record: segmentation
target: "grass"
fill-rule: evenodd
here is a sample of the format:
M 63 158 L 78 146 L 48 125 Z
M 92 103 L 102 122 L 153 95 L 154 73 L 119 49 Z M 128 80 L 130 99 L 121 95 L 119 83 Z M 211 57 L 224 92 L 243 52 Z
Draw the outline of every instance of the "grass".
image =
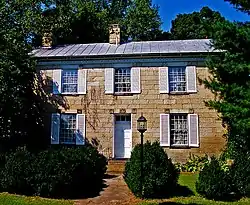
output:
M 225 202 L 209 200 L 203 198 L 199 196 L 195 189 L 195 182 L 198 177 L 198 174 L 185 173 L 181 174 L 179 180 L 179 184 L 181 188 L 178 192 L 177 195 L 179 195 L 168 199 L 152 200 L 146 200 L 138 204 L 139 205 L 180 205 L 184 204 L 195 205 L 250 205 L 250 199 L 246 198 L 244 198 L 238 201 L 230 202 Z
M 50 199 L 46 199 L 38 197 L 29 197 L 16 195 L 5 193 L 0 193 L 0 205 L 73 205 L 73 201 L 63 200 Z

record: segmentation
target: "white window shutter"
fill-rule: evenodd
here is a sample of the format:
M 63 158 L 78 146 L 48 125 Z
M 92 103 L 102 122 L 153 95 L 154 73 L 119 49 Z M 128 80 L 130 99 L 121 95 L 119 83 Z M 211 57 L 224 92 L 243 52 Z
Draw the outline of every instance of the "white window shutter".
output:
M 159 85 L 160 93 L 169 93 L 169 86 L 168 71 L 168 67 L 160 67 L 159 70 Z
M 163 146 L 170 146 L 170 127 L 169 114 L 161 114 L 160 117 L 160 145 Z
M 57 69 L 53 70 L 53 94 L 60 94 L 61 92 L 61 76 L 62 70 L 60 69 Z
M 187 88 L 187 92 L 194 93 L 198 92 L 197 91 L 197 84 L 196 80 L 197 82 L 196 75 L 196 66 L 187 66 L 186 69 L 186 76 Z
M 76 138 L 76 145 L 84 145 L 85 143 L 85 135 L 86 131 L 85 126 L 85 114 L 77 114 L 77 119 L 76 124 L 77 122 Z
M 78 90 L 77 88 L 78 94 L 86 94 L 87 84 L 87 70 L 85 69 L 78 69 Z
M 141 87 L 140 83 L 141 85 L 140 80 L 140 68 L 138 67 L 132 67 L 131 70 L 131 92 L 134 93 L 141 93 L 141 88 L 139 87 Z
M 51 144 L 59 144 L 60 128 L 60 114 L 56 113 L 52 113 L 51 118 Z
M 114 92 L 114 68 L 105 68 L 105 93 L 108 94 L 113 94 Z
M 199 137 L 198 120 L 198 115 L 196 114 L 189 114 L 188 117 L 188 122 L 189 138 L 189 146 L 192 147 L 199 147 Z

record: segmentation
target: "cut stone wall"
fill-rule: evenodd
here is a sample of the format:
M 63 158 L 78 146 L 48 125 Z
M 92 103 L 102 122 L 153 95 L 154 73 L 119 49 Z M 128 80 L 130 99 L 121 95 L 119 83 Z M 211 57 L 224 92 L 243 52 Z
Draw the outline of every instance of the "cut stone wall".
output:
M 159 73 L 157 67 L 143 67 L 141 70 L 141 87 L 142 93 L 129 96 L 117 96 L 104 93 L 104 69 L 88 69 L 87 74 L 87 95 L 64 96 L 70 110 L 82 109 L 86 116 L 86 134 L 87 138 L 90 142 L 94 140 L 99 143 L 99 149 L 108 152 L 112 157 L 113 133 L 113 113 L 120 113 L 121 109 L 127 113 L 132 113 L 132 126 L 133 146 L 140 142 L 140 136 L 136 128 L 136 121 L 142 112 L 148 121 L 148 129 L 145 133 L 145 140 L 153 141 L 160 140 L 160 114 L 164 113 L 166 109 L 193 109 L 195 113 L 199 115 L 199 122 L 200 144 L 200 148 L 178 149 L 174 149 L 164 148 L 173 161 L 183 162 L 188 159 L 190 153 L 199 154 L 206 154 L 211 155 L 220 153 L 224 147 L 226 140 L 222 137 L 223 133 L 223 128 L 216 112 L 206 107 L 204 103 L 205 100 L 213 99 L 213 94 L 197 81 L 197 88 L 198 92 L 194 94 L 177 95 L 159 94 Z M 207 68 L 203 67 L 197 67 L 197 78 L 206 78 L 209 74 Z M 51 71 L 44 71 L 47 75 L 51 76 Z

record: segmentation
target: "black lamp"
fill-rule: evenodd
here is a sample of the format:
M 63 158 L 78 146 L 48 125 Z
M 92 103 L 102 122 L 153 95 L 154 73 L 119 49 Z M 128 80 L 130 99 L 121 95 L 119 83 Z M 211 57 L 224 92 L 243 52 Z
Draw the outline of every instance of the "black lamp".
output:
M 143 197 L 143 134 L 147 129 L 147 121 L 145 117 L 144 118 L 143 114 L 140 115 L 142 116 L 138 118 L 137 123 L 137 129 L 141 134 L 141 180 L 140 184 L 141 194 L 142 199 Z
M 140 133 L 144 133 L 147 129 L 147 121 L 145 117 L 141 114 L 141 117 L 138 118 L 137 123 L 137 129 Z

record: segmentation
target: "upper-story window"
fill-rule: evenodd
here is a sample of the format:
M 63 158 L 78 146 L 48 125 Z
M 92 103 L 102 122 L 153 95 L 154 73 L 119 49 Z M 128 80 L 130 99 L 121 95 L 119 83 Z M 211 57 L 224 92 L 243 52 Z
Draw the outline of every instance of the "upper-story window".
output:
M 160 67 L 159 70 L 159 85 L 160 93 L 180 94 L 187 93 L 196 93 L 197 91 L 197 85 L 196 70 L 196 66 L 171 66 L 167 67 Z
M 186 68 L 184 67 L 169 67 L 169 91 L 172 92 L 185 92 L 186 90 Z
M 108 94 L 122 95 L 125 94 L 137 94 L 141 93 L 141 87 L 140 72 L 141 68 L 139 67 L 119 67 L 115 68 L 105 68 L 105 93 Z
M 115 92 L 118 93 L 130 93 L 131 91 L 131 69 L 129 68 L 119 68 L 115 69 L 115 77 L 114 84 Z
M 78 81 L 78 74 L 77 70 L 63 70 L 62 73 L 62 93 L 77 93 Z
M 83 69 L 56 69 L 52 70 L 53 74 L 53 94 L 79 94 L 86 94 L 87 86 L 87 69 Z

